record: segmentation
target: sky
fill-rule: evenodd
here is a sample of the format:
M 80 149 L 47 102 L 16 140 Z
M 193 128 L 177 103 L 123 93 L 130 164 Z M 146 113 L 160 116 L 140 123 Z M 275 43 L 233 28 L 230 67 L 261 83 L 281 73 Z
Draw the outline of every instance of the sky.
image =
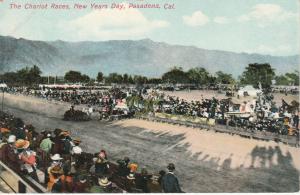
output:
M 256 53 L 281 56 L 295 55 L 299 53 L 299 0 L 293 0 L 126 0 L 28 0 L 0 0 L 0 35 L 34 40 L 55 41 L 53 40 L 76 41 L 134 40 L 149 38 L 154 41 L 172 44 L 194 46 L 206 49 L 221 50 L 237 52 Z M 81 10 L 72 9 L 68 10 L 57 10 L 51 9 L 43 10 L 21 9 L 10 9 L 10 3 L 17 3 L 23 6 L 27 3 L 36 4 L 69 4 L 72 8 L 74 3 L 87 4 L 89 9 Z M 162 9 L 108 9 L 96 10 L 90 9 L 90 3 L 105 4 L 119 3 L 127 5 L 131 3 L 146 4 L 159 3 Z M 164 9 L 164 3 L 174 4 L 176 9 Z

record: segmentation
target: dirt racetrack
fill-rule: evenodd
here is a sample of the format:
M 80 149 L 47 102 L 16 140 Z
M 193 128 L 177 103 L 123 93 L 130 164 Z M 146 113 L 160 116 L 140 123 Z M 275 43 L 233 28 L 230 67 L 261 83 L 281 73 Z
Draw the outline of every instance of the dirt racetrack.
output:
M 45 101 L 34 98 L 10 95 L 5 94 L 4 110 L 9 112 L 29 123 L 33 124 L 38 130 L 60 128 L 70 130 L 73 136 L 79 136 L 83 141 L 83 148 L 89 152 L 96 152 L 104 148 L 107 152 L 111 161 L 127 156 L 133 161 L 138 162 L 139 168 L 146 166 L 150 172 L 158 171 L 165 168 L 169 162 L 174 162 L 176 166 L 176 174 L 184 191 L 189 192 L 294 192 L 299 191 L 300 149 L 279 143 L 254 140 L 203 130 L 165 124 L 143 121 L 134 119 L 111 122 L 107 122 L 94 120 L 87 122 L 69 122 L 61 120 L 64 109 L 68 109 L 70 105 L 63 103 L 59 104 L 55 103 L 48 103 Z

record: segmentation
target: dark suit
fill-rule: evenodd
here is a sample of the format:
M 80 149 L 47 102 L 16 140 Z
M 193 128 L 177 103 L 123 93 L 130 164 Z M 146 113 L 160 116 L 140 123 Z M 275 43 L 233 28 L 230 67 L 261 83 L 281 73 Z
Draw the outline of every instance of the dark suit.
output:
M 162 185 L 163 192 L 168 193 L 178 193 L 182 192 L 177 178 L 173 173 L 170 172 L 168 173 L 163 176 L 161 185 Z

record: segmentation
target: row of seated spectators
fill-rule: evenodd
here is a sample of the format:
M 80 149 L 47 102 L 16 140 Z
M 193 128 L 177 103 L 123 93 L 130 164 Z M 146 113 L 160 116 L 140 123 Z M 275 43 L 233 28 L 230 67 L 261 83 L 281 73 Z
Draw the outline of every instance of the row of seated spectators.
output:
M 11 87 L 6 89 L 8 93 L 20 94 L 28 96 L 33 96 L 49 100 L 54 100 L 58 101 L 69 102 L 76 105 L 78 104 L 97 105 L 102 104 L 111 105 L 116 103 L 116 100 L 126 98 L 127 94 L 123 93 L 120 89 L 116 88 L 110 89 L 111 90 L 102 91 L 96 90 L 98 91 L 86 90 L 80 90 L 72 89 L 68 90 L 60 89 L 50 89 L 46 88 L 42 89 L 36 89 L 24 87 Z
M 271 95 L 263 95 L 256 99 L 245 101 L 241 104 L 234 104 L 230 98 L 219 100 L 215 98 L 207 99 L 202 98 L 201 101 L 193 101 L 189 102 L 183 99 L 179 99 L 178 97 L 167 96 L 159 99 L 163 99 L 153 111 L 175 115 L 181 115 L 197 117 L 210 119 L 214 119 L 219 124 L 227 124 L 231 126 L 235 126 L 252 131 L 266 131 L 274 133 L 286 135 L 288 134 L 298 136 L 299 132 L 299 103 L 294 100 L 293 105 L 287 104 L 282 98 L 282 105 L 278 106 L 272 101 L 274 97 Z M 249 113 L 248 117 L 228 117 L 228 112 Z M 147 96 L 146 98 L 155 100 L 157 95 Z
M 174 175 L 175 165 L 170 163 L 167 171 L 162 170 L 156 174 L 149 174 L 146 168 L 139 168 L 138 164 L 130 161 L 128 157 L 118 160 L 116 164 L 110 161 L 105 150 L 101 150 L 99 153 L 91 154 L 83 151 L 80 145 L 82 141 L 78 138 L 72 138 L 69 131 L 56 129 L 52 132 L 48 131 L 37 133 L 32 125 L 25 125 L 22 120 L 11 115 L 1 112 L 0 115 L 0 160 L 17 173 L 21 175 L 26 175 L 31 177 L 46 187 L 48 192 L 59 193 L 117 193 L 128 192 L 137 193 L 142 192 L 146 193 L 153 192 L 181 192 L 177 177 Z

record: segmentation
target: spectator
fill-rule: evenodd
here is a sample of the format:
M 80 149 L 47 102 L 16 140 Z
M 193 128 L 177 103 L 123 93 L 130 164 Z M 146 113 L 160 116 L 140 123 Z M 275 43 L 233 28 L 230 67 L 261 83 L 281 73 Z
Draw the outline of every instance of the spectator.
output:
M 44 139 L 42 141 L 40 145 L 40 149 L 47 153 L 48 154 L 51 150 L 53 144 L 54 144 L 51 140 L 51 134 L 49 133 L 48 132 L 46 136 L 48 136 Z
M 89 192 L 92 193 L 107 193 L 112 192 L 112 182 L 108 180 L 109 179 L 105 176 L 101 178 L 98 178 L 97 184 L 96 182 L 91 188 Z
M 89 192 L 89 188 L 90 188 L 86 177 L 82 175 L 80 175 L 78 179 L 80 180 L 75 183 L 73 192 L 76 193 L 87 193 Z
M 170 163 L 167 168 L 168 168 L 168 172 L 163 176 L 162 181 L 162 188 L 163 192 L 168 193 L 180 193 L 182 192 L 177 178 L 174 174 L 175 166 L 173 163 Z
M 148 193 L 150 192 L 148 186 L 148 181 L 149 181 L 151 176 L 150 175 L 149 176 L 147 171 L 146 168 L 143 168 L 141 171 L 141 175 L 137 176 L 136 179 L 136 184 L 137 188 L 142 190 L 143 193 Z
M 1 149 L 2 159 L 3 162 L 15 171 L 18 172 L 20 172 L 20 168 L 21 162 L 18 157 L 17 153 L 15 153 L 15 150 L 14 145 L 16 141 L 16 136 L 14 135 L 10 135 L 7 141 L 7 144 L 4 144 Z
M 16 149 L 20 149 L 23 151 L 19 153 L 19 157 L 23 163 L 23 166 L 20 168 L 32 177 L 33 179 L 38 180 L 36 169 L 37 164 L 36 163 L 36 153 L 33 151 L 29 149 L 30 143 L 29 141 L 20 139 L 16 141 L 15 144 Z
M 122 160 L 117 160 L 118 166 L 118 173 L 120 176 L 124 176 L 124 177 L 128 175 L 130 172 L 130 168 L 129 170 L 128 165 L 130 161 L 131 160 L 127 157 L 123 157 L 125 158 Z
M 64 190 L 65 180 L 65 176 L 64 176 L 62 168 L 59 166 L 55 166 L 50 169 L 49 180 L 47 186 L 47 190 L 48 192 L 52 192 L 56 193 L 63 192 Z
M 95 162 L 95 171 L 96 175 L 101 177 L 105 174 L 107 174 L 109 166 L 108 165 L 108 161 L 107 161 L 105 152 L 100 152 Z

